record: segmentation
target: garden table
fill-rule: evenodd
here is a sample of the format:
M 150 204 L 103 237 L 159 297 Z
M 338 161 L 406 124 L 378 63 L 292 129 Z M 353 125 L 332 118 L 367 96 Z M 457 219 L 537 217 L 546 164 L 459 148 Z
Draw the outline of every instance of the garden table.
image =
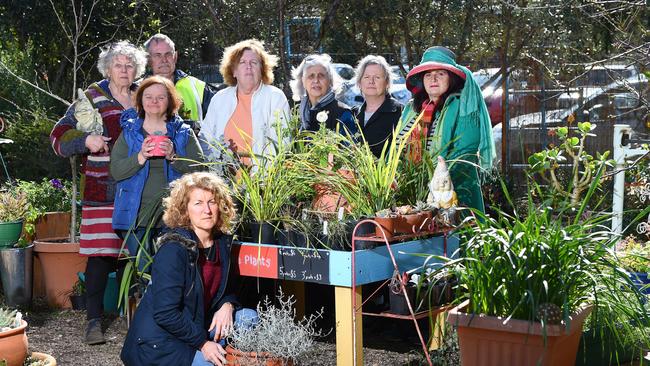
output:
M 378 246 L 372 249 L 360 250 L 353 252 L 271 245 L 243 242 L 235 243 L 233 250 L 239 275 L 324 284 L 334 286 L 335 290 L 336 340 L 337 365 L 363 365 L 362 334 L 361 285 L 387 280 L 393 276 L 395 270 L 393 257 L 401 272 L 422 267 L 426 258 L 412 254 L 417 253 L 441 255 L 455 252 L 459 242 L 457 235 L 449 234 L 391 244 Z

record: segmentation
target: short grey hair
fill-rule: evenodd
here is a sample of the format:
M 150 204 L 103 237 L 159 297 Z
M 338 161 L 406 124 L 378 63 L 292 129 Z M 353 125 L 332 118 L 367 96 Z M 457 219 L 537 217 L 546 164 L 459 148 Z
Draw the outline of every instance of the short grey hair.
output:
M 111 44 L 101 49 L 97 64 L 97 68 L 98 70 L 104 78 L 108 78 L 110 68 L 115 57 L 121 55 L 128 57 L 135 66 L 135 79 L 137 79 L 144 74 L 147 62 L 147 58 L 146 54 L 142 49 L 135 46 L 127 41 L 120 41 Z
M 159 33 L 157 33 L 149 38 L 144 44 L 144 47 L 148 53 L 149 51 L 149 47 L 152 41 L 156 42 L 154 43 L 162 42 L 166 43 L 171 49 L 174 54 L 176 52 L 174 43 L 167 35 Z
M 293 94 L 293 99 L 298 102 L 306 93 L 302 80 L 305 71 L 311 67 L 316 66 L 322 66 L 325 70 L 329 82 L 330 90 L 338 90 L 341 83 L 341 79 L 333 66 L 331 58 L 328 54 L 313 54 L 304 58 L 300 65 L 292 70 L 292 79 L 290 83 Z
M 386 92 L 387 94 L 392 85 L 392 73 L 389 65 L 383 56 L 375 55 L 368 55 L 360 60 L 355 70 L 355 77 L 356 85 L 360 88 L 361 81 L 364 73 L 367 66 L 372 65 L 376 65 L 380 66 L 383 70 L 385 74 L 387 84 L 386 85 Z

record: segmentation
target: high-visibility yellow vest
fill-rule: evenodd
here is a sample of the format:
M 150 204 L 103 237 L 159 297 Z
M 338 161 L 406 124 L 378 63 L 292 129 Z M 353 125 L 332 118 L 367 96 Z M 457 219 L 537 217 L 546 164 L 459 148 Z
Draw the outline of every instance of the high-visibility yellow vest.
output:
M 183 104 L 179 111 L 179 115 L 184 119 L 188 120 L 201 121 L 203 118 L 202 102 L 205 85 L 205 82 L 191 76 L 186 76 L 176 82 L 175 86 L 183 101 Z

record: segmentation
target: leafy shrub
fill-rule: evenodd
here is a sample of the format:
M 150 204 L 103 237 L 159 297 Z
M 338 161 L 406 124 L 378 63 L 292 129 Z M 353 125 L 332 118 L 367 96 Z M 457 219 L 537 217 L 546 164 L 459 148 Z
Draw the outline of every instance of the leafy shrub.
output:
M 29 204 L 25 194 L 10 190 L 2 190 L 0 193 L 0 222 L 9 222 L 27 219 L 29 212 Z
M 39 216 L 47 212 L 59 211 L 70 212 L 71 204 L 71 193 L 72 189 L 70 181 L 62 180 L 54 178 L 54 179 L 43 178 L 40 182 L 25 181 L 21 180 L 17 181 L 16 190 L 25 193 L 29 202 L 34 209 L 38 212 Z
M 49 141 L 49 134 L 55 122 L 53 119 L 49 118 L 44 109 L 37 109 L 33 111 L 23 111 L 4 116 L 6 124 L 6 130 L 3 137 L 13 140 L 14 144 L 6 144 L 2 146 L 2 152 L 8 167 L 9 173 L 13 178 L 32 181 L 41 179 L 45 177 L 70 177 L 70 166 L 68 160 L 56 156 Z

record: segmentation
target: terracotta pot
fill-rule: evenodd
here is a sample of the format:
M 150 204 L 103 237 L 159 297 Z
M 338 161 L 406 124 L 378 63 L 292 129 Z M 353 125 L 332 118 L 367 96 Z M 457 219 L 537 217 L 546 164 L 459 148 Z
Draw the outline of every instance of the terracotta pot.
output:
M 55 366 L 58 364 L 57 363 L 54 357 L 50 355 L 42 353 L 36 352 L 32 352 L 31 357 L 33 359 L 41 361 L 46 365 L 44 366 Z
M 71 212 L 47 212 L 35 222 L 35 226 L 34 239 L 38 240 L 39 239 L 53 238 L 64 237 L 69 235 L 70 228 Z
M 544 330 L 539 322 L 531 322 L 523 320 L 511 319 L 504 325 L 504 318 L 466 313 L 462 311 L 470 303 L 466 301 L 450 311 L 447 319 L 448 323 L 457 328 L 461 357 L 461 365 L 466 366 L 478 365 L 487 366 L 574 366 L 584 322 L 591 311 L 591 306 L 586 306 L 576 311 L 571 317 L 570 326 L 560 325 L 547 325 Z
M 0 360 L 4 359 L 7 363 L 6 366 L 22 366 L 27 356 L 28 342 L 25 330 L 27 326 L 26 321 L 22 320 L 21 326 L 4 332 L 0 332 Z
M 293 366 L 293 360 L 286 360 L 282 358 L 276 357 L 268 353 L 243 352 L 228 345 L 226 348 L 226 361 L 229 366 Z
M 338 207 L 345 206 L 346 202 L 339 193 L 335 192 L 331 187 L 325 184 L 318 183 L 314 185 L 314 189 L 316 192 L 312 204 L 312 208 L 317 211 L 326 212 L 337 212 Z
M 47 301 L 50 306 L 58 308 L 71 308 L 69 296 L 78 278 L 77 273 L 84 272 L 86 267 L 87 257 L 79 255 L 79 244 L 67 242 L 68 238 L 53 238 L 51 239 L 34 241 L 34 251 L 40 259 L 43 271 Z
M 376 217 L 372 219 L 374 219 L 381 227 L 375 226 L 375 235 L 380 238 L 383 238 L 382 232 L 382 227 L 387 240 L 390 241 L 393 239 L 393 234 L 396 233 L 396 225 L 399 225 L 398 221 L 401 220 L 396 217 Z
M 35 226 L 34 238 L 32 240 L 51 238 L 64 237 L 69 234 L 71 217 L 71 213 L 59 211 L 60 212 L 48 212 L 36 221 Z M 33 266 L 33 297 L 43 297 L 46 295 L 42 269 L 39 258 L 35 256 Z

